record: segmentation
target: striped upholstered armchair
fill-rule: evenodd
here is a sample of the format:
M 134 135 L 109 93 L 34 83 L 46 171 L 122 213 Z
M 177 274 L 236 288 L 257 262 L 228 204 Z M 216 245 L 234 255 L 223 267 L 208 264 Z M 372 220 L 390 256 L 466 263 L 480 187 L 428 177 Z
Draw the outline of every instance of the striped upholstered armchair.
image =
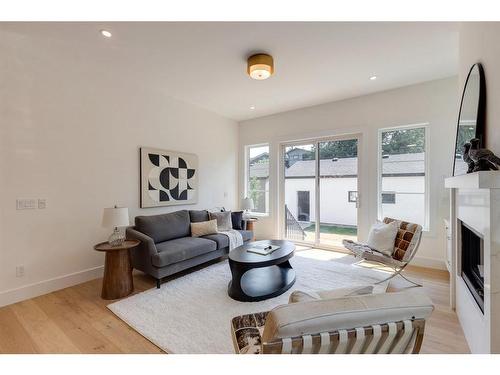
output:
M 242 354 L 360 354 L 419 353 L 422 344 L 426 319 L 432 312 L 433 306 L 429 298 L 422 294 L 413 292 L 370 294 L 324 299 L 311 296 L 305 299 L 276 307 L 271 311 L 245 315 L 233 318 L 231 324 L 233 341 L 236 353 Z

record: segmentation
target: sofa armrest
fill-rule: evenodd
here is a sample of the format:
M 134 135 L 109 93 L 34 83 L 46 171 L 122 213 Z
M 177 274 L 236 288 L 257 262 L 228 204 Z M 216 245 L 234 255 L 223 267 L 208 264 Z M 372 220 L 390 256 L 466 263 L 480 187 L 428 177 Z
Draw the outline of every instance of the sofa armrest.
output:
M 126 237 L 131 239 L 135 239 L 141 241 L 141 243 L 139 247 L 143 253 L 149 256 L 154 255 L 158 253 L 156 246 L 152 238 L 143 233 L 136 230 L 129 226 L 126 230 Z

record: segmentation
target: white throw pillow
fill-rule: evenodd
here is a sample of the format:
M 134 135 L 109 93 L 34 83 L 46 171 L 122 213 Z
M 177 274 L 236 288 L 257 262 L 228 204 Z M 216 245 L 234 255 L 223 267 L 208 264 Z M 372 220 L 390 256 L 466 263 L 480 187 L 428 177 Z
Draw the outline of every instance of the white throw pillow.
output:
M 394 249 L 395 239 L 398 232 L 398 224 L 395 220 L 393 222 L 386 224 L 382 222 L 378 222 L 373 225 L 370 230 L 367 243 L 368 246 L 388 256 L 392 256 Z
M 194 237 L 198 237 L 211 234 L 216 234 L 218 231 L 217 225 L 217 221 L 215 218 L 214 220 L 199 222 L 195 222 L 191 223 L 191 236 Z
M 212 212 L 209 214 L 211 220 L 216 219 L 217 221 L 217 226 L 219 231 L 224 231 L 231 230 L 232 226 L 231 211 L 226 211 L 222 212 Z

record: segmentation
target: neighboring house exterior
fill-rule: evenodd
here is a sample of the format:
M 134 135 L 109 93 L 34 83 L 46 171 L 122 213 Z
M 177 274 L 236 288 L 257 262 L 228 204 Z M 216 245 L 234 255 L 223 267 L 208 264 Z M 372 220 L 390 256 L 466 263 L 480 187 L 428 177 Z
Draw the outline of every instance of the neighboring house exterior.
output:
M 382 215 L 399 218 L 418 223 L 424 223 L 423 210 L 425 195 L 425 161 L 423 153 L 404 154 L 384 156 L 382 160 L 383 175 L 382 180 Z M 352 227 L 357 226 L 357 211 L 356 207 L 357 191 L 357 157 L 320 160 L 320 189 L 321 223 Z M 297 160 L 285 170 L 285 203 L 292 214 L 298 221 L 307 222 L 315 220 L 315 184 L 314 171 L 316 160 Z M 257 164 L 250 167 L 250 176 L 255 176 L 263 187 L 268 191 L 268 176 L 260 172 L 263 170 L 268 171 L 267 165 Z M 265 202 L 268 206 L 268 196 Z
M 285 162 L 288 167 L 290 167 L 295 163 L 298 161 L 310 159 L 314 152 L 300 148 L 293 148 L 287 152 L 285 158 Z
M 249 164 L 252 165 L 262 162 L 268 161 L 269 159 L 269 154 L 266 152 L 264 152 L 254 157 L 249 160 Z

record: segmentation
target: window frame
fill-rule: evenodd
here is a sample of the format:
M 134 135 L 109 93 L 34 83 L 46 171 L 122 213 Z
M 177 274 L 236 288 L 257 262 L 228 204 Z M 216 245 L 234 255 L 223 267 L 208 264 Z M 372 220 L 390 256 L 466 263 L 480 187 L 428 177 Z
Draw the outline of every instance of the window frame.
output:
M 245 151 L 244 149 L 245 159 L 245 170 L 244 193 L 244 197 L 249 197 L 249 192 L 250 164 L 249 166 L 250 158 L 250 149 L 255 148 L 264 147 L 268 148 L 269 159 L 268 182 L 268 186 L 267 190 L 262 190 L 264 197 L 268 197 L 269 201 L 266 207 L 267 212 L 249 211 L 250 216 L 265 217 L 270 216 L 270 168 L 271 162 L 270 143 L 261 143 L 257 144 L 245 145 Z
M 349 190 L 348 193 L 348 203 L 357 203 L 358 197 L 358 193 L 357 189 L 356 191 Z M 351 199 L 351 192 L 352 194 L 353 192 L 356 197 L 356 199 Z
M 430 178 L 429 170 L 430 148 L 430 138 L 429 123 L 425 122 L 426 123 L 419 123 L 407 125 L 402 125 L 390 127 L 379 128 L 377 134 L 377 215 L 378 220 L 383 220 L 382 209 L 382 193 L 386 193 L 382 189 L 382 160 L 383 162 L 382 153 L 382 132 L 401 130 L 406 130 L 424 128 L 424 140 L 425 144 L 424 151 L 425 154 L 424 167 L 425 178 L 424 185 L 425 190 L 424 195 L 424 223 L 422 223 L 423 231 L 428 232 L 430 231 Z

